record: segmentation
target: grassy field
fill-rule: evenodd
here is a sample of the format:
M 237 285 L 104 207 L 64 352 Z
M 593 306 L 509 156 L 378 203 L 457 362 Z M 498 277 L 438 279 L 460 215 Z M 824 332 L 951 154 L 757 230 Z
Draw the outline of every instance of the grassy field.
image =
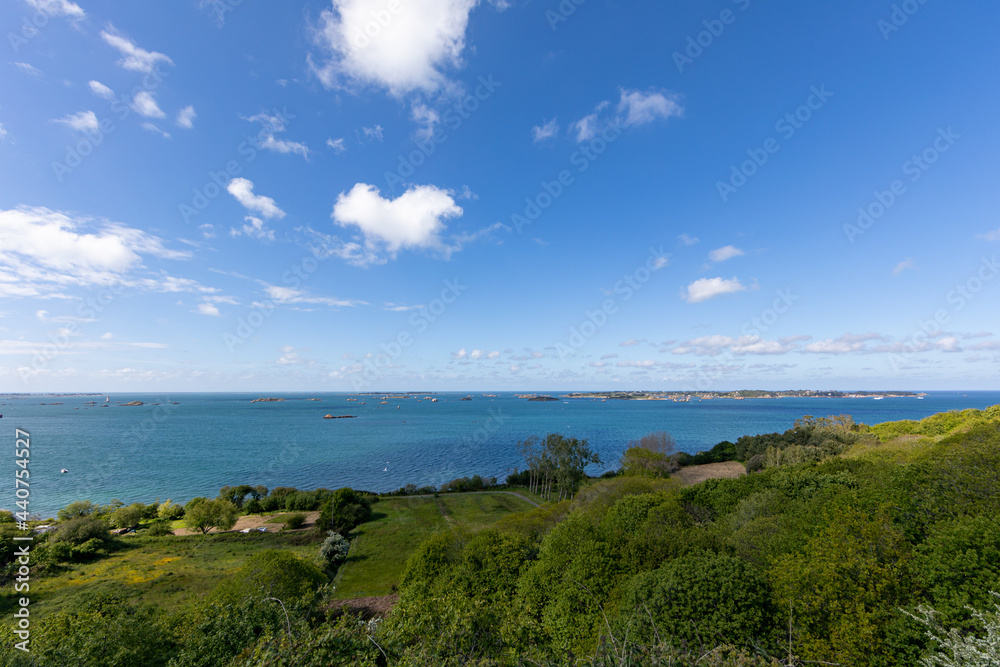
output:
M 358 529 L 347 561 L 341 568 L 335 581 L 337 598 L 345 599 L 390 594 L 393 585 L 398 583 L 408 557 L 425 538 L 436 532 L 460 528 L 475 530 L 491 525 L 500 518 L 511 513 L 531 509 L 532 505 L 519 498 L 506 493 L 482 493 L 449 495 L 443 494 L 438 497 L 391 498 L 382 500 L 374 506 L 375 518 Z
M 263 549 L 288 549 L 303 557 L 312 558 L 318 553 L 320 541 L 305 533 L 227 533 L 202 536 L 132 537 L 121 539 L 122 547 L 110 556 L 90 563 L 74 564 L 61 571 L 31 580 L 32 618 L 62 609 L 75 598 L 82 595 L 113 592 L 139 596 L 143 601 L 157 605 L 168 611 L 178 611 L 188 607 L 212 590 L 219 581 L 241 565 L 251 554 Z M 7 599 L 6 607 L 14 603 L 12 597 Z M 1 608 L 2 615 L 14 610 Z

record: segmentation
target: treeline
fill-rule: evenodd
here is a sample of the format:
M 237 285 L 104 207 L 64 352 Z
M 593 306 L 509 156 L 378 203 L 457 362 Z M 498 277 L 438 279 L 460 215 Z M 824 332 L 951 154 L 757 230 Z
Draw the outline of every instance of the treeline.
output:
M 557 492 L 557 499 L 561 500 L 572 497 L 585 477 L 584 469 L 590 464 L 601 465 L 600 457 L 589 446 L 587 441 L 552 433 L 543 438 L 531 437 L 519 443 L 518 448 L 527 465 L 527 485 L 532 493 L 536 493 L 548 500 L 552 499 L 553 491 Z

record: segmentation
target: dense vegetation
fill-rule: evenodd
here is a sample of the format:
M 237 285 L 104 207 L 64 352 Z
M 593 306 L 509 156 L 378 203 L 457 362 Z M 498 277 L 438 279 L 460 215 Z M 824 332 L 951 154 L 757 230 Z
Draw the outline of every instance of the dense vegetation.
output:
M 14 665 L 315 666 L 337 664 L 396 665 L 701 665 L 730 666 L 831 664 L 879 667 L 894 665 L 996 665 L 1000 659 L 997 599 L 989 592 L 1000 590 L 1000 406 L 868 427 L 844 417 L 801 419 L 787 432 L 744 437 L 697 456 L 746 462 L 748 475 L 685 487 L 640 462 L 609 479 L 591 480 L 539 466 L 528 481 L 556 500 L 477 529 L 457 524 L 428 536 L 414 551 L 400 577 L 398 602 L 384 621 L 362 619 L 332 606 L 330 579 L 344 558 L 345 539 L 330 533 L 336 520 L 347 538 L 372 515 L 371 497 L 349 490 L 318 493 L 309 509 L 322 509 L 324 532 L 314 532 L 311 559 L 281 549 L 256 553 L 184 613 L 166 614 L 147 602 L 110 595 L 84 597 L 33 625 L 31 655 L 0 647 L 0 661 Z M 45 577 L 46 558 L 89 559 L 115 548 L 106 523 L 115 512 L 82 505 L 68 508 L 40 551 L 39 577 Z M 572 464 L 579 471 L 588 459 L 585 445 L 554 441 Z M 236 507 L 240 487 L 224 500 Z M 140 521 L 149 522 L 152 511 L 142 507 Z M 294 501 L 279 509 L 306 511 Z M 17 531 L 5 522 L 4 538 Z

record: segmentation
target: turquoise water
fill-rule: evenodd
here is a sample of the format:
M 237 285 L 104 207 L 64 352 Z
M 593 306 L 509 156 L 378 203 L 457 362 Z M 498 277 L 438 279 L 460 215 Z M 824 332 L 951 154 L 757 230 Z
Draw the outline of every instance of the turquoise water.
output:
M 502 477 L 523 464 L 517 452 L 517 442 L 529 436 L 556 432 L 587 439 L 611 468 L 628 442 L 654 430 L 667 430 L 676 437 L 679 451 L 695 452 L 741 435 L 786 430 L 802 415 L 850 414 L 865 423 L 921 418 L 945 410 L 985 407 L 1000 403 L 1000 392 L 930 392 L 923 401 L 914 398 L 856 399 L 803 398 L 694 401 L 690 402 L 570 400 L 531 402 L 504 393 L 492 398 L 476 393 L 470 401 L 459 400 L 467 394 L 433 394 L 439 401 L 422 400 L 427 394 L 401 399 L 341 394 L 273 394 L 284 402 L 250 403 L 259 394 L 111 394 L 109 407 L 101 407 L 106 396 L 0 396 L 0 437 L 9 440 L 0 474 L 10 482 L 0 486 L 0 507 L 14 507 L 14 428 L 31 433 L 31 511 L 48 517 L 72 500 L 87 499 L 102 503 L 118 498 L 126 502 L 172 499 L 179 503 L 199 495 L 215 496 L 221 486 L 244 483 L 305 488 L 350 486 L 373 491 L 390 491 L 408 483 L 438 485 L 453 478 L 475 474 Z M 146 404 L 137 408 L 118 405 L 136 399 Z M 327 414 L 357 416 L 353 419 L 322 419 Z

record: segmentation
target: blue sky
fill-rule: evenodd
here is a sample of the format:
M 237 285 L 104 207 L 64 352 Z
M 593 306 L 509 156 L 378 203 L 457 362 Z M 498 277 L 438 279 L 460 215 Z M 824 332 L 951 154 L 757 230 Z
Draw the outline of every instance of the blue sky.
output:
M 690 6 L 586 0 L 345 0 L 272 3 L 186 0 L 132 3 L 11 0 L 0 11 L 0 347 L 2 391 L 714 389 L 754 388 L 995 389 L 1000 363 L 1000 225 L 997 6 L 920 2 L 797 3 L 721 0 Z

